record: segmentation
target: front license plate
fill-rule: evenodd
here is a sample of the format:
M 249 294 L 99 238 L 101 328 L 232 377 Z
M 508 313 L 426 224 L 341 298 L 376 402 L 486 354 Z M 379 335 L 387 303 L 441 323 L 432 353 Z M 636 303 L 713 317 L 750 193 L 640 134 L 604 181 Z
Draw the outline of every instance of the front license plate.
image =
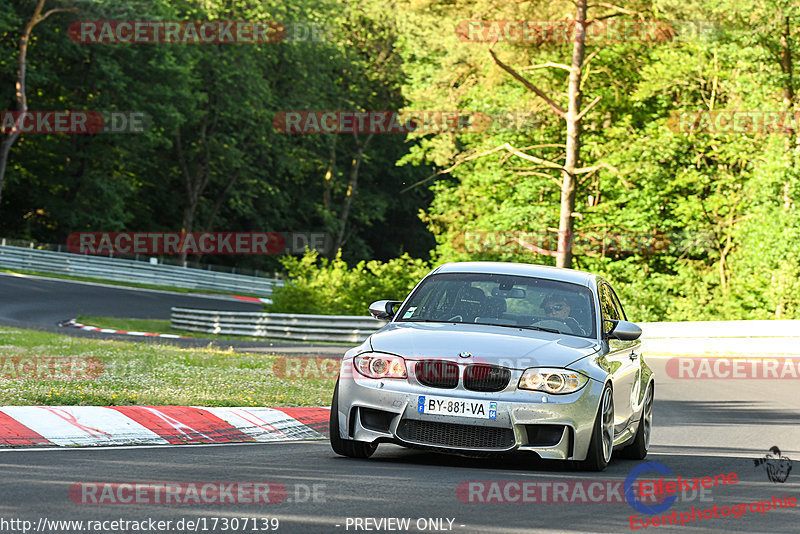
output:
M 477 418 L 496 419 L 497 413 L 497 402 L 491 401 L 480 401 L 443 397 L 421 395 L 418 398 L 418 413 L 423 414 L 430 414 L 456 416 Z

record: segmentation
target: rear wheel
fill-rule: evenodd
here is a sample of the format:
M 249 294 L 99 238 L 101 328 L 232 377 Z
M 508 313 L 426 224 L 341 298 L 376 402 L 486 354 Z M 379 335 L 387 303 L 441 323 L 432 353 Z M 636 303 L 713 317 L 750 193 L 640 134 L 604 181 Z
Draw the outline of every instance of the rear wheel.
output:
M 377 448 L 376 444 L 341 438 L 339 431 L 339 417 L 338 404 L 339 382 L 337 378 L 337 380 L 331 405 L 329 424 L 329 430 L 331 447 L 335 453 L 344 456 L 355 458 L 367 458 L 371 456 Z
M 653 408 L 654 391 L 652 383 L 650 384 L 645 395 L 644 404 L 641 418 L 634 441 L 629 445 L 620 451 L 623 458 L 641 460 L 646 457 L 649 447 L 652 430 Z
M 614 416 L 613 393 L 610 385 L 606 385 L 603 391 L 595 420 L 591 441 L 586 460 L 580 463 L 582 469 L 594 471 L 600 471 L 604 470 L 610 461 L 613 449 L 614 429 Z

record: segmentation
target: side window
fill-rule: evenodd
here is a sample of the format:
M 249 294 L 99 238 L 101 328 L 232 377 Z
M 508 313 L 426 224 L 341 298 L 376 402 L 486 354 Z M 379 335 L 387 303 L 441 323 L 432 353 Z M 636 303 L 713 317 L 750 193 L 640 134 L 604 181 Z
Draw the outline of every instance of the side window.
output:
M 613 299 L 609 290 L 608 284 L 601 284 L 599 287 L 602 318 L 602 327 L 604 333 L 608 333 L 611 329 L 613 325 L 607 320 L 611 319 L 618 320 L 620 317 L 614 305 Z
M 609 286 L 607 286 L 613 298 L 613 302 L 614 306 L 617 310 L 618 318 L 624 320 L 628 320 L 623 308 L 617 296 L 615 291 Z

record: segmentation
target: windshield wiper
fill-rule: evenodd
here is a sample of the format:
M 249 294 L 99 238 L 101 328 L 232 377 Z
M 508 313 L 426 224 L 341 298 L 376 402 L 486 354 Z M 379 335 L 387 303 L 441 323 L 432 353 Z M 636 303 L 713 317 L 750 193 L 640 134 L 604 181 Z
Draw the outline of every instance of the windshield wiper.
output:
M 496 326 L 509 328 L 524 329 L 543 331 L 552 333 L 561 334 L 566 333 L 559 330 L 536 326 L 530 325 L 514 325 L 510 324 L 488 323 L 480 322 L 482 323 L 473 323 L 477 325 Z
M 567 333 L 556 329 L 547 328 L 538 326 L 528 325 L 530 326 L 517 326 L 517 328 L 524 329 L 543 331 L 551 333 L 562 334 Z
M 471 324 L 487 326 L 497 326 L 501 327 L 523 329 L 541 331 L 558 334 L 565 334 L 566 332 L 554 329 L 530 325 L 526 326 L 522 325 L 513 325 L 493 323 L 467 323 L 463 322 L 433 319 L 405 319 L 398 322 L 423 322 L 442 323 L 465 324 Z

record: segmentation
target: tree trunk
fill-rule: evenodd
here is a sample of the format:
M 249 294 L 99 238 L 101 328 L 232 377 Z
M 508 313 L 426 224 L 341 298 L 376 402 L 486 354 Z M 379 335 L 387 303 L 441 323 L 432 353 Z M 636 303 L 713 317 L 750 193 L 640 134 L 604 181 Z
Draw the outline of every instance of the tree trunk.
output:
M 34 27 L 40 20 L 42 10 L 44 6 L 45 0 L 39 0 L 37 5 L 31 18 L 26 25 L 20 40 L 17 79 L 15 89 L 17 105 L 17 110 L 24 113 L 28 110 L 26 94 L 26 84 L 27 52 L 30 36 Z M 0 149 L 0 203 L 2 200 L 2 195 L 9 152 L 12 146 L 20 135 L 20 131 L 16 129 L 4 137 Z
M 17 131 L 3 136 L 2 144 L 0 142 L 0 207 L 2 200 L 2 192 L 4 184 L 6 167 L 11 147 L 15 142 L 19 135 L 19 131 Z
M 790 41 L 791 35 L 790 16 L 783 16 L 783 26 L 780 39 L 781 55 L 780 64 L 782 72 L 787 76 L 783 89 L 783 95 L 785 104 L 787 109 L 792 109 L 794 99 L 793 78 L 792 53 Z
M 54 8 L 41 15 L 46 0 L 38 0 L 37 4 L 31 17 L 24 29 L 20 41 L 17 77 L 15 88 L 15 93 L 17 104 L 17 111 L 24 113 L 28 111 L 26 91 L 27 52 L 30 37 L 35 26 L 53 14 L 61 12 L 75 12 L 78 8 Z M 17 130 L 3 136 L 0 145 L 0 204 L 2 200 L 2 194 L 9 153 L 12 146 L 21 133 Z
M 581 122 L 580 111 L 581 107 L 582 93 L 580 85 L 582 68 L 585 54 L 585 46 L 586 16 L 587 4 L 586 0 L 577 0 L 577 4 L 575 24 L 575 37 L 569 81 L 568 96 L 569 100 L 566 121 L 567 136 L 566 143 L 566 154 L 562 178 L 558 241 L 556 264 L 559 267 L 571 268 L 572 264 L 572 240 L 574 228 L 574 219 L 573 215 L 575 203 L 576 185 L 575 169 L 578 168 L 580 147 Z
M 339 223 L 339 230 L 333 250 L 334 255 L 340 251 L 344 243 L 345 234 L 347 221 L 352 202 L 357 190 L 360 165 L 362 161 L 364 152 L 374 134 L 370 133 L 364 142 L 360 143 L 356 139 L 356 150 L 351 164 L 350 177 L 348 188 L 343 205 Z
M 186 201 L 182 221 L 182 233 L 192 233 L 196 210 L 209 178 L 210 174 L 208 164 L 210 158 L 207 151 L 197 157 L 201 160 L 197 164 L 193 178 L 190 172 L 184 153 L 179 127 L 175 129 L 175 145 L 186 191 Z M 187 267 L 187 255 L 181 239 L 181 248 L 180 261 L 182 266 Z M 206 124 L 202 125 L 200 134 L 201 144 L 205 145 L 207 134 Z
M 212 229 L 214 221 L 221 207 L 237 180 L 241 170 L 239 169 L 233 172 L 228 183 L 220 195 L 218 195 L 210 214 L 206 220 L 205 231 L 209 233 Z
M 782 20 L 783 24 L 780 40 L 780 64 L 781 70 L 785 76 L 783 88 L 783 97 L 786 111 L 788 115 L 794 112 L 794 101 L 795 95 L 793 85 L 793 69 L 791 39 L 791 28 L 789 16 L 784 16 Z M 790 131 L 786 141 L 786 167 L 792 169 L 797 156 L 797 152 L 800 147 L 800 131 Z M 788 214 L 792 209 L 791 180 L 787 177 L 782 190 L 783 211 Z
M 336 148 L 337 135 L 333 134 L 331 144 L 329 150 L 329 164 L 324 179 L 323 204 L 325 210 L 330 212 L 332 180 L 335 170 Z

